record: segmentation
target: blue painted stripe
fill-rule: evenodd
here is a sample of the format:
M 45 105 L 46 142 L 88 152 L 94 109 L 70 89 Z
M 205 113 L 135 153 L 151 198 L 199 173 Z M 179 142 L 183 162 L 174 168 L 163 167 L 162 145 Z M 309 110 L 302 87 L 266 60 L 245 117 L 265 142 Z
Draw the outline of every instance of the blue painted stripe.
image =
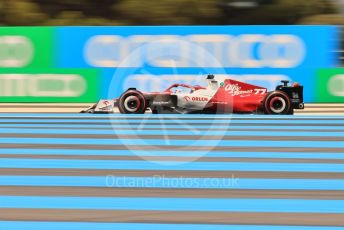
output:
M 216 146 L 243 147 L 248 147 L 246 146 L 255 147 L 296 147 L 333 148 L 344 148 L 344 142 L 334 141 L 324 141 L 320 142 L 312 141 L 279 141 L 259 140 L 255 141 L 249 140 L 191 140 L 174 140 L 164 139 L 163 134 L 160 139 L 100 139 L 78 138 L 72 138 L 68 139 L 62 138 L 3 138 L 0 139 L 0 144 L 80 144 L 103 145 L 120 145 L 135 146 L 140 145 L 149 146 L 153 145 L 164 146 Z
M 344 159 L 344 153 L 314 153 L 292 152 L 225 152 L 191 151 L 153 151 L 137 150 L 133 151 L 127 150 L 79 150 L 75 149 L 71 150 L 61 149 L 0 149 L 0 155 L 6 154 L 7 155 L 15 154 L 32 155 L 82 155 L 95 156 L 99 155 L 114 156 L 163 156 L 186 157 L 226 157 L 230 158 L 234 157 L 247 158 L 273 158 L 280 159 L 278 158 L 301 159 Z
M 104 197 L 45 197 L 23 196 L 0 196 L 0 208 L 26 208 L 61 209 L 77 209 L 112 210 L 151 210 L 156 211 L 160 210 L 169 211 L 208 211 L 237 212 L 282 212 L 323 213 L 344 213 L 344 200 L 313 200 L 291 199 L 219 199 L 197 198 L 129 198 L 114 197 L 112 198 Z
M 138 223 L 104 223 L 70 222 L 41 222 L 19 221 L 0 221 L 0 228 L 6 230 L 48 230 L 46 229 L 53 230 L 121 230 L 180 230 L 342 230 L 344 227 L 335 227 L 313 226 L 285 226 L 263 225 L 217 225 L 195 224 L 160 224 Z
M 258 131 L 224 131 L 202 130 L 190 130 L 187 132 L 184 130 L 177 131 L 179 130 L 119 130 L 115 129 L 105 130 L 89 130 L 79 129 L 71 130 L 49 129 L 36 129 L 28 130 L 17 128 L 11 129 L 0 129 L 0 134 L 10 134 L 8 133 L 17 134 L 21 133 L 26 134 L 107 134 L 130 135 L 162 135 L 160 134 L 169 135 L 187 135 L 191 136 L 196 135 L 201 135 L 204 139 L 207 136 L 213 136 L 217 135 L 226 136 L 272 136 L 303 137 L 308 136 L 311 137 L 344 137 L 344 131 L 335 133 L 331 132 L 281 132 L 277 131 L 272 133 L 264 130 Z
M 268 126 L 231 126 L 227 127 L 217 126 L 209 126 L 195 125 L 182 127 L 176 126 L 162 127 L 162 125 L 140 124 L 140 126 L 127 124 L 105 125 L 97 124 L 87 124 L 87 128 L 114 128 L 112 129 L 130 128 L 134 130 L 139 129 L 146 130 L 154 128 L 161 128 L 167 130 L 170 128 L 183 128 L 210 130 L 229 129 L 227 130 L 236 129 L 240 129 L 244 130 L 251 129 L 262 129 L 262 131 L 266 130 Z M 85 125 L 71 124 L 66 125 L 56 124 L 42 124 L 38 123 L 36 124 L 21 124 L 17 125 L 11 124 L 0 124 L 0 129 L 15 128 L 29 128 L 36 127 L 57 128 L 72 128 L 76 129 L 81 128 L 85 128 Z M 342 130 L 344 133 L 344 127 L 340 126 L 317 126 L 315 123 L 314 126 L 269 126 L 268 129 L 272 129 L 278 131 L 282 129 L 293 130 L 297 129 L 312 130 L 316 129 L 325 130 Z
M 235 178 L 235 175 L 225 178 L 196 178 L 178 177 L 172 178 L 156 176 L 154 177 L 134 177 L 107 175 L 109 176 L 23 176 L 0 176 L 0 186 L 56 186 L 79 187 L 85 187 L 134 188 L 167 188 L 190 189 L 244 189 L 248 190 L 253 189 L 259 189 L 274 190 L 278 189 L 287 190 L 344 190 L 344 180 L 316 179 L 259 179 Z
M 267 163 L 235 162 L 191 162 L 187 163 L 183 162 L 165 161 L 156 161 L 152 162 L 146 161 L 125 161 L 117 160 L 119 161 L 109 160 L 68 160 L 50 159 L 46 160 L 42 159 L 22 159 L 2 158 L 0 161 L 0 168 L 55 168 L 78 169 L 103 169 L 126 170 L 173 170 L 177 171 L 181 170 L 190 171 L 200 171 L 204 170 L 209 171 L 268 171 L 291 172 L 344 172 L 344 164 L 332 164 L 310 163 Z
M 281 124 L 282 121 L 285 124 L 315 124 L 315 125 L 320 123 L 325 124 L 334 124 L 332 123 L 340 124 L 344 124 L 344 120 L 291 120 L 293 119 L 283 121 L 277 120 L 271 120 L 267 121 L 255 120 L 254 119 L 250 120 L 219 120 L 215 118 L 212 120 L 197 120 L 197 118 L 190 120 L 183 120 L 182 118 L 178 119 L 179 118 L 173 119 L 165 119 L 157 120 L 145 119 L 123 120 L 110 120 L 106 118 L 102 120 L 96 120 L 91 118 L 87 120 L 80 119 L 80 120 L 74 119 L 76 120 L 49 119 L 45 119 L 44 122 L 62 123 L 73 123 L 77 122 L 86 124 L 90 122 L 95 123 L 105 123 L 103 122 L 115 124 L 120 123 L 126 123 L 130 124 L 137 123 L 139 124 L 144 123 L 155 123 L 159 122 L 163 124 L 176 123 L 179 125 L 186 125 L 194 123 L 201 123 L 210 125 L 214 123 L 219 124 L 228 124 L 229 127 L 231 123 L 232 124 L 241 124 L 245 123 L 252 124 L 268 123 L 273 124 Z M 23 119 L 20 120 L 16 119 L 1 119 L 1 122 L 15 122 L 19 124 L 25 122 L 36 123 L 40 123 L 43 121 L 39 120 Z

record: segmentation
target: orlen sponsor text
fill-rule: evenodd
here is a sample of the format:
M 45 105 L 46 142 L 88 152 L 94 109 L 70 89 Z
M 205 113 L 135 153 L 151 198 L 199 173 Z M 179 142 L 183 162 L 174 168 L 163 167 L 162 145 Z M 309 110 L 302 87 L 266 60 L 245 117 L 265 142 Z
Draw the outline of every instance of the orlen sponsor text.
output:
M 87 87 L 87 83 L 80 75 L 76 74 L 0 74 L 0 96 L 7 97 L 23 97 L 27 96 L 36 97 L 78 97 L 82 95 L 86 92 Z M 51 87 L 53 86 L 59 86 L 57 87 Z
M 99 35 L 91 37 L 86 43 L 84 50 L 85 59 L 88 64 L 95 67 L 141 67 L 146 64 L 155 67 L 190 67 L 205 67 L 224 68 L 228 67 L 249 68 L 295 68 L 302 64 L 305 58 L 306 51 L 304 41 L 298 36 L 287 34 L 266 35 L 260 34 L 247 34 L 236 36 L 221 34 L 216 35 L 190 35 L 186 36 L 168 35 L 136 35 L 127 37 L 123 37 L 118 35 Z
M 199 97 L 197 96 L 195 97 L 186 96 L 184 97 L 185 101 L 190 102 L 188 101 L 199 102 L 205 102 L 209 100 L 209 98 L 205 97 Z

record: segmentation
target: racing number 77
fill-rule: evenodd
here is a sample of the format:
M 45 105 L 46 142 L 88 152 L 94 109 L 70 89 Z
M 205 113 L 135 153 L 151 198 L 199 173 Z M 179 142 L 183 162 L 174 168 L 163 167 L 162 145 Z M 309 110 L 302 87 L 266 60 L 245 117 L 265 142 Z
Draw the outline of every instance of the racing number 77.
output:
M 256 95 L 257 94 L 265 94 L 267 91 L 267 89 L 254 89 Z

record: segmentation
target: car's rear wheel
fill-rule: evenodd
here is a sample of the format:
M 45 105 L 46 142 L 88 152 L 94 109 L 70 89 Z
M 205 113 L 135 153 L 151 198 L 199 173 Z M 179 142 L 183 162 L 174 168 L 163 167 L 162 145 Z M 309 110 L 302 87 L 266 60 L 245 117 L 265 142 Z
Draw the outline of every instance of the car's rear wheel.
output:
M 279 91 L 273 91 L 268 94 L 265 99 L 263 103 L 263 105 L 264 113 L 269 114 L 283 115 L 292 114 L 291 102 L 289 97 L 288 96 L 288 95 L 283 92 Z
M 118 107 L 120 112 L 124 114 L 141 114 L 145 113 L 147 104 L 144 95 L 140 92 L 136 90 L 129 90 L 124 93 L 123 93 L 119 99 L 119 102 Z

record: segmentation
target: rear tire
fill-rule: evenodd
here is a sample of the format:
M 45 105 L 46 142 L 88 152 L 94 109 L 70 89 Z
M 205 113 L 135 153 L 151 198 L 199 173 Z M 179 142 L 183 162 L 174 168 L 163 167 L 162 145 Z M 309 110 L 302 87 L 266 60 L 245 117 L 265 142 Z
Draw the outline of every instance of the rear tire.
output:
M 146 100 L 143 94 L 140 92 L 136 90 L 129 90 L 125 92 L 120 96 L 118 106 L 120 113 L 125 114 L 144 114 L 146 110 L 147 104 Z
M 291 102 L 289 96 L 283 92 L 281 91 L 275 91 L 271 92 L 266 96 L 264 101 L 263 104 L 264 113 L 267 114 L 280 115 L 284 115 L 293 114 L 293 110 L 291 106 Z

